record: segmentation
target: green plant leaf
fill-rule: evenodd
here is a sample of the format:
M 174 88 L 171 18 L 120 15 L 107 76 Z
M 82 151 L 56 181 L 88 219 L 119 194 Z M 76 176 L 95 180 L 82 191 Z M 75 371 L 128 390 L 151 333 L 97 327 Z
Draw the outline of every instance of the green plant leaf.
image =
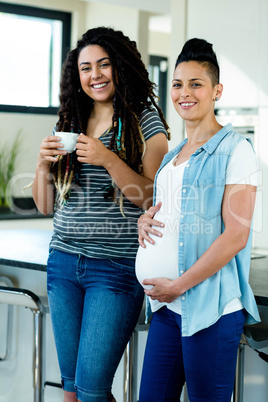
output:
M 7 205 L 6 194 L 6 190 L 9 182 L 14 175 L 16 163 L 19 155 L 22 141 L 22 130 L 19 131 L 13 143 L 8 146 L 7 143 L 1 146 L 0 153 L 0 205 Z

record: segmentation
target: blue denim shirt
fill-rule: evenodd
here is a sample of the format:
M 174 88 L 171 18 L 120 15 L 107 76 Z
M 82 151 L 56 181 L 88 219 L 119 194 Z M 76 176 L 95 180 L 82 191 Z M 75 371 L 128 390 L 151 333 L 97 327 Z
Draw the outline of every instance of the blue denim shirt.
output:
M 234 131 L 232 125 L 228 124 L 224 127 L 190 157 L 189 161 L 184 170 L 181 198 L 181 211 L 179 235 L 179 262 L 178 271 L 179 277 L 192 266 L 219 236 L 225 230 L 221 214 L 221 209 L 225 185 L 225 177 L 228 164 L 232 152 L 239 142 L 245 140 L 243 136 Z M 252 324 L 260 321 L 258 310 L 252 290 L 248 282 L 250 265 L 252 232 L 251 232 L 246 247 L 242 250 L 225 266 L 221 270 L 198 285 L 190 289 L 181 297 L 182 309 L 182 336 L 189 336 L 214 324 L 221 316 L 226 305 L 235 298 L 240 298 L 242 304 L 248 313 L 246 322 Z M 154 191 L 154 204 L 155 199 L 158 173 L 181 150 L 187 139 L 186 139 L 174 149 L 166 154 L 155 178 Z M 147 318 L 150 313 L 149 303 L 147 303 Z

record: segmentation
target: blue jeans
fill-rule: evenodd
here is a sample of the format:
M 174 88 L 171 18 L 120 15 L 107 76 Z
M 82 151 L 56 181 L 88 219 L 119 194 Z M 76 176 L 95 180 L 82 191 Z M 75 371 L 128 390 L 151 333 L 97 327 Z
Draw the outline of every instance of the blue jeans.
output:
M 188 394 L 190 402 L 230 402 L 234 384 L 238 348 L 245 320 L 245 309 L 222 316 L 214 325 L 197 333 L 190 337 L 181 337 L 181 316 L 164 307 L 153 314 L 150 326 L 146 348 L 142 375 L 139 402 L 150 402 L 179 401 L 183 386 L 186 380 Z
M 62 380 L 62 386 L 65 391 L 76 392 L 77 398 L 83 402 L 103 402 L 112 400 L 111 388 L 114 375 L 125 348 L 134 329 L 142 306 L 144 293 L 142 288 L 137 281 L 134 268 L 135 260 L 127 259 L 91 259 L 80 255 L 65 253 L 52 249 L 49 255 L 47 267 L 47 289 L 52 323 Z

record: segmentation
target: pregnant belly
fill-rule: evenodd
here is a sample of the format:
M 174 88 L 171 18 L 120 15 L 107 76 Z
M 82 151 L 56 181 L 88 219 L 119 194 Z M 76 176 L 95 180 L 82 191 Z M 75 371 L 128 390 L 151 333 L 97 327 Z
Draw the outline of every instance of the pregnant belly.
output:
M 162 238 L 151 235 L 156 244 L 153 245 L 145 241 L 146 248 L 139 247 L 136 258 L 136 275 L 138 280 L 144 288 L 149 289 L 153 287 L 149 285 L 143 285 L 142 283 L 144 279 L 149 279 L 161 277 L 172 279 L 178 278 L 178 238 L 175 233 L 164 232 Z

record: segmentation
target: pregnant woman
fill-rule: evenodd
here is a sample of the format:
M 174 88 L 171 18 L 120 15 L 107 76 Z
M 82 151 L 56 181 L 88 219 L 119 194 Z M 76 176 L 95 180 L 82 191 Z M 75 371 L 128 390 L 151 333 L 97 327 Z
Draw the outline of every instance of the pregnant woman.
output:
M 187 138 L 173 150 L 166 155 L 155 177 L 154 205 L 139 220 L 139 248 L 136 259 L 136 276 L 145 289 L 153 314 L 146 347 L 139 402 L 179 401 L 183 385 L 186 381 L 190 402 L 230 402 L 234 383 L 237 351 L 244 324 L 259 322 L 258 311 L 252 291 L 248 283 L 251 251 L 251 224 L 255 200 L 257 163 L 252 145 L 246 138 L 234 131 L 231 123 L 223 127 L 216 121 L 214 113 L 215 102 L 222 96 L 223 86 L 219 82 L 219 65 L 211 44 L 203 40 L 194 38 L 186 42 L 177 60 L 172 83 L 171 96 L 176 111 L 185 122 Z

